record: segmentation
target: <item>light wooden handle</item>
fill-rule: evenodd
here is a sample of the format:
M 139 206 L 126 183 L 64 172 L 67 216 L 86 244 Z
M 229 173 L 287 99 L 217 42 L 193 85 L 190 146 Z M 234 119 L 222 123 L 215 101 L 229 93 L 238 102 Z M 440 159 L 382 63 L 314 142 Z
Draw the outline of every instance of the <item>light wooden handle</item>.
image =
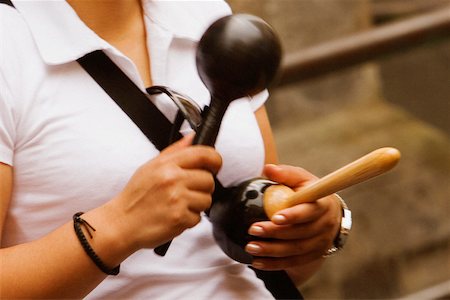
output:
M 386 172 L 394 167 L 400 159 L 400 152 L 394 148 L 387 147 L 378 149 L 333 172 L 306 186 L 295 192 L 285 186 L 274 185 L 266 189 L 264 196 L 264 210 L 270 219 L 277 211 L 302 203 L 312 202 L 331 194 L 335 193 L 348 187 L 362 182 Z

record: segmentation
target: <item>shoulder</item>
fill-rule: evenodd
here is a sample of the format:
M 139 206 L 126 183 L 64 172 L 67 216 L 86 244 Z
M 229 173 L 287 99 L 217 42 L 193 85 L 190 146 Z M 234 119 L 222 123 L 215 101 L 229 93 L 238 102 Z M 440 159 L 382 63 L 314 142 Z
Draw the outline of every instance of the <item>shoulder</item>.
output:
M 0 63 L 0 65 L 4 65 L 6 63 L 10 63 L 29 56 L 32 52 L 37 50 L 34 43 L 31 33 L 27 24 L 18 11 L 8 5 L 0 4 L 0 41 L 1 45 L 0 50 L 1 57 L 4 58 Z
M 41 61 L 40 55 L 28 25 L 17 10 L 5 4 L 0 4 L 0 72 L 2 81 L 6 81 L 3 84 L 12 89 L 17 85 L 19 81 L 24 79 L 26 74 L 36 71 L 36 63 Z
M 31 38 L 31 35 L 28 26 L 18 11 L 12 7 L 4 4 L 0 4 L 0 39 L 2 42 L 2 46 L 0 50 L 1 51 L 9 50 L 12 46 L 16 46 L 18 43 L 25 42 L 26 39 Z

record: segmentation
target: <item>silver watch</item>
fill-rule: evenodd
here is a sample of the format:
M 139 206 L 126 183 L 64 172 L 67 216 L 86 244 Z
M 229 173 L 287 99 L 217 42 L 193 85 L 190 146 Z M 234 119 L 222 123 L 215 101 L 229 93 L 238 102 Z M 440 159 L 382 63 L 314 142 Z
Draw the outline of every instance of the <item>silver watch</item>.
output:
M 329 257 L 335 254 L 344 247 L 348 236 L 352 226 L 352 221 L 351 212 L 345 202 L 339 195 L 335 194 L 340 202 L 342 210 L 342 217 L 341 221 L 340 230 L 333 243 L 333 246 L 327 250 L 323 257 Z

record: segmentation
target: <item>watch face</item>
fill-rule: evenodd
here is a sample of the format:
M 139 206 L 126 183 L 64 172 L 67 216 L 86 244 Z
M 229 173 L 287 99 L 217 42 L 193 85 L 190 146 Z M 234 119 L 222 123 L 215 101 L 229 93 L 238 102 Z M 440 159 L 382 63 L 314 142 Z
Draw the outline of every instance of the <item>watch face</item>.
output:
M 351 211 L 347 209 L 344 209 L 343 217 L 341 223 L 341 227 L 340 232 L 338 237 L 335 241 L 335 246 L 340 249 L 344 246 L 347 240 L 348 235 L 352 225 Z
M 345 230 L 347 234 L 350 230 L 352 226 L 352 222 L 351 211 L 348 209 L 343 209 L 343 216 L 341 224 L 341 231 Z

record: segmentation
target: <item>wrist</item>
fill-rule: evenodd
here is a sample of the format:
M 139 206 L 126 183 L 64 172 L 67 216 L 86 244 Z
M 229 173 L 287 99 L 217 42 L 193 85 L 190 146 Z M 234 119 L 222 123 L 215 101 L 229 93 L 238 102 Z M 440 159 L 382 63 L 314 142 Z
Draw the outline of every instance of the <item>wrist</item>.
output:
M 120 223 L 122 223 L 121 218 L 117 213 L 113 206 L 109 202 L 104 205 L 83 214 L 82 218 L 92 226 L 95 230 L 93 233 L 91 230 L 92 238 L 89 237 L 89 233 L 83 228 L 85 234 L 91 247 L 107 266 L 112 268 L 118 265 L 129 256 L 136 251 L 129 236 L 127 236 Z
M 338 251 L 342 250 L 347 240 L 350 231 L 352 226 L 352 219 L 351 212 L 344 200 L 338 195 L 334 193 L 334 195 L 339 202 L 341 209 L 341 218 L 339 230 L 333 242 L 333 246 L 329 249 L 327 251 L 322 257 L 328 257 L 332 256 L 338 252 Z
M 104 262 L 93 249 L 85 233 L 87 232 L 89 238 L 93 239 L 93 235 L 96 230 L 89 222 L 82 218 L 83 212 L 78 212 L 73 215 L 73 227 L 76 235 L 82 247 L 85 252 L 89 257 L 94 264 L 104 273 L 108 275 L 118 275 L 120 271 L 120 264 L 112 268 L 104 263 Z

